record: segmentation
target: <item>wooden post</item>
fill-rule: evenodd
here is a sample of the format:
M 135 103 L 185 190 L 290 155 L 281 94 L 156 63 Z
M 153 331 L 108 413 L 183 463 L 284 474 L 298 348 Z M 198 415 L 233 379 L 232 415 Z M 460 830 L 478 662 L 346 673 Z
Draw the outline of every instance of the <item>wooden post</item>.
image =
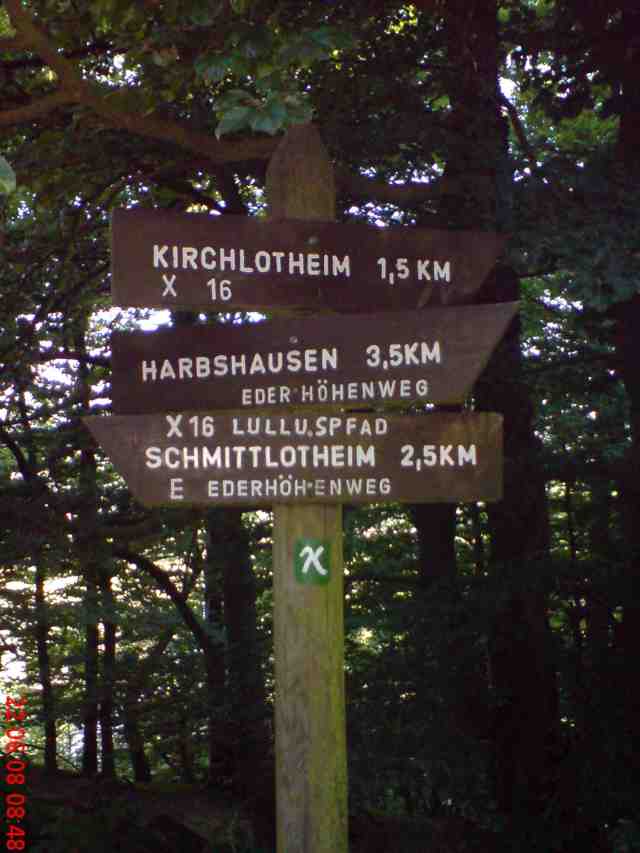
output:
M 274 508 L 274 630 L 276 693 L 276 784 L 278 853 L 345 853 L 348 849 L 347 787 L 344 664 L 342 509 L 338 504 L 300 505 L 283 503 Z M 335 190 L 332 166 L 317 131 L 309 125 L 291 128 L 274 154 L 267 170 L 267 192 L 271 219 L 333 220 L 335 216 Z M 295 337 L 295 319 L 291 331 Z

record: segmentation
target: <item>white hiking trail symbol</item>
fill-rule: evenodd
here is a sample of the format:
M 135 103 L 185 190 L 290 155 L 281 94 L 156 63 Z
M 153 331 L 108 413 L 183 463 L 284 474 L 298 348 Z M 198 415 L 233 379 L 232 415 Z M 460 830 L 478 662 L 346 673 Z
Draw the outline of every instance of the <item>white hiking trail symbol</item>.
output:
M 301 570 L 304 575 L 313 567 L 319 574 L 325 576 L 328 574 L 328 570 L 321 565 L 320 558 L 324 551 L 324 546 L 320 546 L 314 550 L 313 546 L 307 544 L 300 552 L 300 558 L 306 558 Z

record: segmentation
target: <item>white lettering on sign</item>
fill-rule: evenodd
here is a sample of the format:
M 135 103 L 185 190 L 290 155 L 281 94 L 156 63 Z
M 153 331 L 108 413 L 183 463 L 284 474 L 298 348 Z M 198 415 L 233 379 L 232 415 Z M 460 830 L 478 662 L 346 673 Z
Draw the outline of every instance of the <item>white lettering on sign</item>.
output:
M 298 436 L 313 438 L 332 437 L 343 432 L 347 435 L 367 436 L 368 437 L 388 434 L 388 422 L 384 417 L 366 418 L 335 416 L 302 417 L 279 417 L 261 416 L 233 417 L 231 422 L 233 435 L 243 436 L 279 436 L 283 437 Z
M 407 444 L 401 447 L 401 457 L 400 466 L 407 468 L 412 468 L 419 471 L 423 468 L 442 467 L 462 467 L 466 465 L 477 466 L 477 452 L 476 445 L 472 444 L 467 447 L 463 445 L 437 445 L 433 444 L 418 446 Z
M 182 478 L 171 478 L 169 482 L 169 499 L 173 501 L 174 500 L 184 500 L 184 486 Z
M 317 380 L 315 384 L 305 384 L 292 390 L 299 404 L 308 404 L 332 402 L 361 402 L 370 400 L 391 399 L 399 396 L 404 399 L 427 399 L 429 392 L 429 382 L 424 379 L 413 380 L 407 379 L 397 380 L 388 380 L 357 381 L 341 383 L 331 382 L 327 380 Z M 250 389 L 243 389 L 242 400 L 243 405 L 258 404 L 249 393 Z
M 208 480 L 206 496 L 210 499 L 230 498 L 269 499 L 297 497 L 313 498 L 330 497 L 348 497 L 365 496 L 373 498 L 383 498 L 390 494 L 392 485 L 390 478 L 316 478 L 309 480 L 295 478 L 291 475 L 281 475 L 277 478 L 228 480 L 224 479 Z
M 182 435 L 182 432 L 180 428 L 180 424 L 182 420 L 182 414 L 178 414 L 174 416 L 167 414 L 166 417 L 169 428 L 167 435 L 168 438 L 175 436 L 181 439 Z
M 429 394 L 429 382 L 425 379 L 379 380 L 339 383 L 326 380 L 317 380 L 315 384 L 304 384 L 298 387 L 284 386 L 269 386 L 265 388 L 242 388 L 240 396 L 241 405 L 251 407 L 294 403 L 300 405 L 307 404 L 350 401 L 359 402 L 393 398 L 397 396 L 406 399 L 426 399 Z
M 176 359 L 145 359 L 140 362 L 140 375 L 142 382 L 152 382 L 170 380 L 221 378 L 228 376 L 240 376 L 269 375 L 282 373 L 325 372 L 338 369 L 338 351 L 336 347 L 324 348 L 297 349 L 264 353 L 246 354 L 218 354 L 211 356 L 180 357 Z
M 414 263 L 406 258 L 389 259 L 382 257 L 377 259 L 381 279 L 393 285 L 397 280 L 401 281 L 408 278 L 414 274 L 418 282 L 424 281 L 429 282 L 435 282 L 442 281 L 449 284 L 451 280 L 451 260 L 417 259 L 413 269 L 409 266 Z
M 175 274 L 169 277 L 165 274 L 162 276 L 165 287 L 162 294 L 163 298 L 169 295 L 177 298 L 177 294 L 174 287 L 176 280 L 176 276 Z
M 230 272 L 268 274 L 278 273 L 295 276 L 351 277 L 351 259 L 349 255 L 341 255 L 322 253 L 271 251 L 262 250 L 258 251 L 234 248 L 206 246 L 202 247 L 154 244 L 152 248 L 152 268 L 163 270 L 202 270 L 221 272 Z
M 392 343 L 383 349 L 379 346 L 374 344 L 366 347 L 366 362 L 367 366 L 376 368 L 381 367 L 385 370 L 396 367 L 421 366 L 434 362 L 438 364 L 442 363 L 442 355 L 440 342 L 436 341 L 429 345 L 426 341 L 400 344 Z
M 242 405 L 251 406 L 259 406 L 275 404 L 290 403 L 291 399 L 292 389 L 288 386 L 272 386 L 265 388 L 243 388 L 241 391 L 241 401 Z
M 322 468 L 349 468 L 376 467 L 375 446 L 345 445 L 302 444 L 277 447 L 256 445 L 170 446 L 166 447 L 150 446 L 145 449 L 145 464 L 148 469 L 193 470 L 215 468 L 223 470 L 236 470 L 266 468 L 274 469 L 299 467 Z
M 305 574 L 311 570 L 315 570 L 321 574 L 326 576 L 328 574 L 328 570 L 323 567 L 321 560 L 325 547 L 321 545 L 314 549 L 313 545 L 306 545 L 300 552 L 300 556 L 305 558 L 301 571 Z
M 215 277 L 207 281 L 207 286 L 210 288 L 212 301 L 228 301 L 232 299 L 233 293 L 230 281 L 225 279 L 218 282 Z

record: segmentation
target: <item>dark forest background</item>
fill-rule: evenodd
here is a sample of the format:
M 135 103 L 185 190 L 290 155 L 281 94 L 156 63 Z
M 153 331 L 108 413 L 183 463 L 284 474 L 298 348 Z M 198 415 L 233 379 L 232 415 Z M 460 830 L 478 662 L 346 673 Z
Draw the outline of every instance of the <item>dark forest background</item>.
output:
M 632 747 L 640 734 L 640 291 L 640 7 L 636 0 L 423 0 L 417 3 L 283 0 L 4 0 L 0 18 L 0 643 L 3 695 L 27 696 L 31 849 L 43 851 L 270 850 L 273 790 L 270 514 L 235 510 L 149 510 L 137 504 L 80 422 L 83 416 L 110 410 L 110 330 L 137 327 L 151 312 L 112 310 L 109 295 L 109 219 L 112 208 L 137 206 L 253 216 L 265 213 L 265 166 L 286 127 L 313 120 L 335 164 L 339 222 L 500 231 L 508 236 L 506 250 L 476 299 L 479 303 L 520 300 L 521 311 L 478 382 L 467 405 L 504 414 L 505 492 L 500 504 L 345 507 L 346 666 L 351 826 L 354 850 L 640 851 L 638 760 Z M 206 316 L 201 323 L 243 319 Z

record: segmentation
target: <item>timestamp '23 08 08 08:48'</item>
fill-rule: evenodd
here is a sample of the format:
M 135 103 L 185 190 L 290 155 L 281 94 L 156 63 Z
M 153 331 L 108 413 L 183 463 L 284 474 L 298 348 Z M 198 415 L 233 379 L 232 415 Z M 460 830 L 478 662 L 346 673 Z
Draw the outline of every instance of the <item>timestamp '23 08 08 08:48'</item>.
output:
M 5 849 L 9 851 L 23 851 L 26 846 L 26 831 L 23 825 L 26 815 L 26 797 L 24 793 L 25 787 L 27 763 L 25 753 L 28 747 L 25 740 L 26 730 L 23 725 L 27 715 L 26 698 L 19 699 L 6 697 L 3 715 L 5 728 L 1 735 L 2 739 L 1 747 L 4 759 L 3 769 L 5 786 L 4 805 L 5 833 Z

